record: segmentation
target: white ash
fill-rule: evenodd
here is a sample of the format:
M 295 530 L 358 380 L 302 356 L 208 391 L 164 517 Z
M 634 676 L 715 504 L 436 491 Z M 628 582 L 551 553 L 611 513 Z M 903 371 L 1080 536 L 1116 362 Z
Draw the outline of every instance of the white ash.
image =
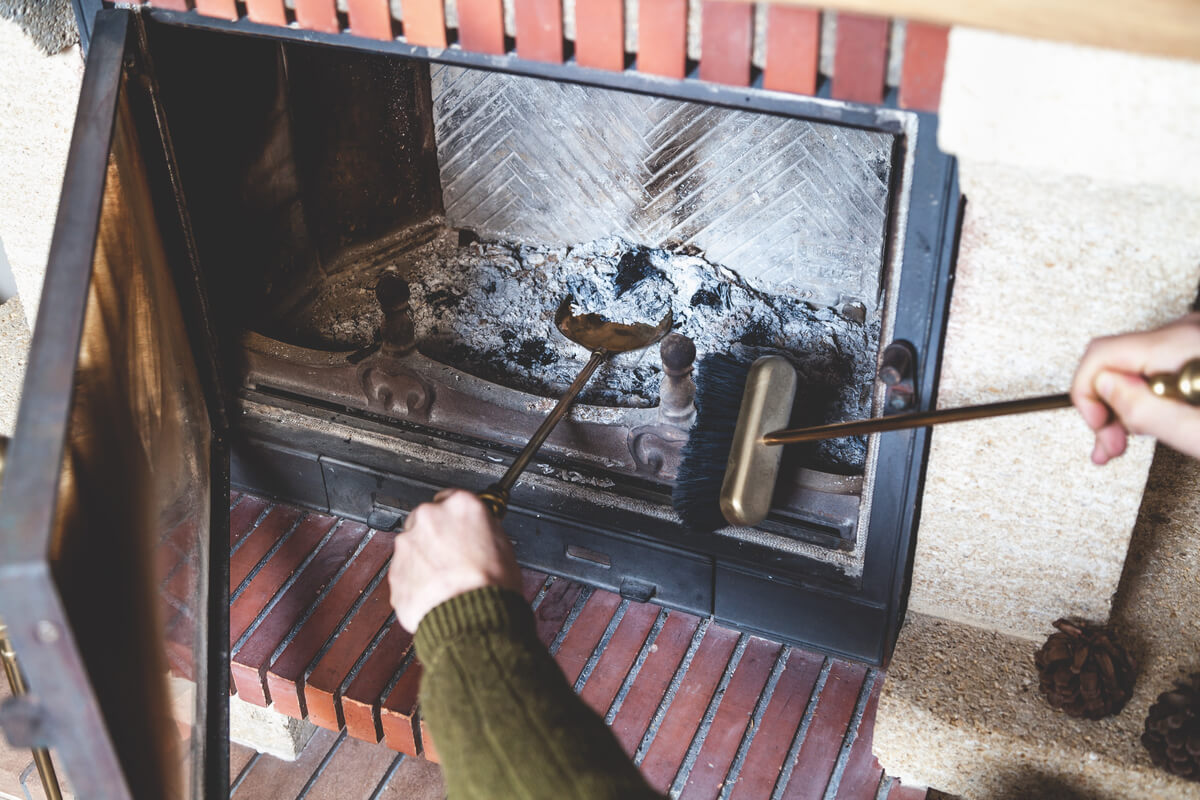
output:
M 559 396 L 591 355 L 584 348 L 564 338 L 554 326 L 554 313 L 565 296 L 575 297 L 575 310 L 623 323 L 657 323 L 669 307 L 674 315 L 674 329 L 695 341 L 698 361 L 709 353 L 727 353 L 749 361 L 766 353 L 782 353 L 798 368 L 804 397 L 796 424 L 836 421 L 868 416 L 880 327 L 877 318 L 859 322 L 828 308 L 813 307 L 797 299 L 759 292 L 730 269 L 709 263 L 697 254 L 639 247 L 615 236 L 572 247 L 476 242 L 460 245 L 457 232 L 449 231 L 407 254 L 394 267 L 409 281 L 418 348 L 427 356 L 498 384 L 547 397 Z M 328 282 L 303 320 L 288 319 L 294 336 L 326 347 L 363 348 L 376 342 L 382 317 L 370 289 L 385 266 L 375 262 L 365 270 L 351 270 Z M 662 369 L 657 347 L 615 356 L 599 370 L 581 396 L 584 403 L 632 407 L 656 405 Z M 865 440 L 843 439 L 819 443 L 801 458 L 816 468 L 858 471 L 865 461 Z

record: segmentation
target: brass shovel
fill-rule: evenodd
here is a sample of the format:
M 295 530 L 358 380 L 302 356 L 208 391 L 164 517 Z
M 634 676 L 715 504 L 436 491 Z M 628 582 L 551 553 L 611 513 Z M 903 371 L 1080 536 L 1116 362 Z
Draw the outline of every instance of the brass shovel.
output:
M 590 350 L 592 356 L 550 414 L 543 422 L 500 480 L 490 486 L 478 495 L 498 519 L 503 518 L 507 508 L 510 489 L 552 431 L 565 415 L 574 400 L 601 364 L 611 355 L 642 349 L 657 342 L 670 331 L 673 319 L 670 309 L 656 325 L 613 323 L 596 314 L 570 314 L 575 299 L 569 295 L 562 302 L 556 312 L 555 321 L 558 330 L 567 338 Z

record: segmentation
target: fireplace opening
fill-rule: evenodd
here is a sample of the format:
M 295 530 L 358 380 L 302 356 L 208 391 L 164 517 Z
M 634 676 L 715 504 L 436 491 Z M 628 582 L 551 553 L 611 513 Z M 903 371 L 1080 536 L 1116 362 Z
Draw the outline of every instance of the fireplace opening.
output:
M 793 423 L 837 421 L 881 413 L 887 389 L 877 376 L 885 345 L 903 338 L 920 354 L 907 381 L 913 403 L 924 402 L 937 359 L 956 204 L 952 167 L 936 150 L 929 117 L 751 90 L 720 92 L 615 75 L 604 85 L 581 74 L 514 74 L 456 51 L 423 58 L 161 25 L 146 23 L 158 98 L 235 420 L 232 471 L 235 486 L 389 529 L 443 485 L 482 489 L 499 476 L 588 356 L 553 330 L 553 310 L 570 294 L 579 308 L 629 320 L 656 321 L 668 307 L 697 356 L 783 354 L 797 366 L 804 389 Z M 653 348 L 614 359 L 601 371 L 514 491 L 506 529 L 525 565 L 868 661 L 881 662 L 900 607 L 924 446 L 920 434 L 837 440 L 787 450 L 772 513 L 761 526 L 693 536 L 682 529 L 668 499 L 693 416 L 687 400 L 691 364 L 671 365 Z M 914 225 L 922 257 L 911 265 Z

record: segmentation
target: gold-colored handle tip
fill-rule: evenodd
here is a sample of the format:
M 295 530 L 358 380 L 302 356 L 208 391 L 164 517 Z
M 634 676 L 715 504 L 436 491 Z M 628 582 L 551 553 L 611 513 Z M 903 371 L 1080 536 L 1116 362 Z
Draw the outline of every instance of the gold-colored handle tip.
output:
M 494 485 L 477 494 L 478 498 L 486 505 L 497 520 L 502 520 L 506 514 L 509 497 L 509 492 L 498 486 Z
M 1186 363 L 1177 373 L 1159 373 L 1148 376 L 1147 381 L 1152 391 L 1156 395 L 1164 398 L 1184 401 L 1192 405 L 1200 405 L 1200 359 L 1194 359 Z

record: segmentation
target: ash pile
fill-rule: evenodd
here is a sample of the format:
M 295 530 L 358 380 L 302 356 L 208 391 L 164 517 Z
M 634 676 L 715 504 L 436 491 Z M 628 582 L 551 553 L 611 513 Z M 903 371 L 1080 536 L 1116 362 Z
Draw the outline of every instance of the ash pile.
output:
M 538 246 L 476 241 L 469 233 L 443 229 L 441 233 L 389 265 L 373 261 L 362 269 L 344 271 L 321 288 L 302 314 L 289 314 L 290 337 L 311 345 L 346 350 L 367 347 L 378 340 L 382 316 L 371 290 L 383 269 L 395 269 L 410 283 L 418 349 L 427 356 L 497 384 L 541 396 L 556 397 L 564 391 L 590 356 L 586 350 L 563 337 L 554 326 L 554 313 L 565 295 L 574 296 L 577 311 L 600 314 L 611 321 L 655 323 L 670 309 L 676 331 L 695 341 L 698 364 L 708 353 L 725 353 L 748 362 L 764 354 L 783 354 L 796 366 L 802 386 L 795 424 L 812 424 L 869 416 L 881 323 L 858 307 L 849 313 L 758 290 L 729 268 L 707 262 L 697 251 L 645 248 L 613 236 L 574 246 Z M 656 406 L 662 368 L 657 348 L 615 356 L 599 370 L 581 396 L 582 403 L 626 407 Z M 813 467 L 860 473 L 865 461 L 865 439 L 855 438 L 818 443 L 805 459 Z

